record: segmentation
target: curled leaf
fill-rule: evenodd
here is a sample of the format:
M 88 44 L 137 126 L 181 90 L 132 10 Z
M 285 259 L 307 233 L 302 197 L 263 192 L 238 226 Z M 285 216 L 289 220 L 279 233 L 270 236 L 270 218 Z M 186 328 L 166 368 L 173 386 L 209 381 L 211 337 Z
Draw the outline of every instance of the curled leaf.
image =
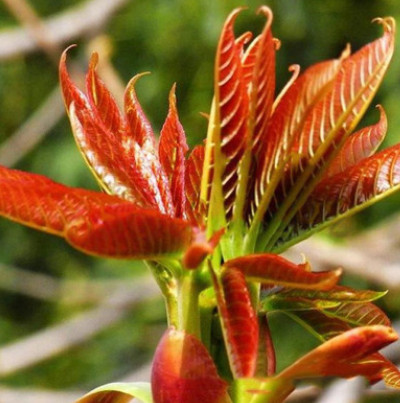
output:
M 235 378 L 249 377 L 254 376 L 257 362 L 258 340 L 259 333 L 257 317 L 251 303 L 250 295 L 247 287 L 245 278 L 239 270 L 233 269 L 228 270 L 224 270 L 219 281 L 215 273 L 212 271 L 213 282 L 225 340 L 231 370 Z

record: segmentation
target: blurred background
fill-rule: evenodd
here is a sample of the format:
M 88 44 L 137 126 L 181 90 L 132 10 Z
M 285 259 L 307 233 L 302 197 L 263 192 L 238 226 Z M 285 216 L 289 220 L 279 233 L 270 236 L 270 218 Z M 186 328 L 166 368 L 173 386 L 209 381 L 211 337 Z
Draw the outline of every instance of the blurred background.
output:
M 296 62 L 304 68 L 317 61 L 338 56 L 349 41 L 354 51 L 381 34 L 381 27 L 370 22 L 374 17 L 392 15 L 400 22 L 399 0 L 278 0 L 272 1 L 209 0 L 0 0 L 0 164 L 46 175 L 66 185 L 98 189 L 75 145 L 59 92 L 57 64 L 61 51 L 73 42 L 79 46 L 69 52 L 69 63 L 78 82 L 82 79 L 91 51 L 96 50 L 100 55 L 99 73 L 120 101 L 125 83 L 135 74 L 145 71 L 153 72 L 137 84 L 139 98 L 157 133 L 167 113 L 167 97 L 172 84 L 176 81 L 179 112 L 191 146 L 205 137 L 207 121 L 198 113 L 209 111 L 212 94 L 214 52 L 223 22 L 232 8 L 242 5 L 250 7 L 237 20 L 237 34 L 249 29 L 258 32 L 264 21 L 254 13 L 259 5 L 268 4 L 275 13 L 273 32 L 282 42 L 277 61 L 278 89 L 289 79 L 288 66 Z M 71 402 L 84 391 L 110 381 L 148 379 L 149 363 L 156 344 L 165 327 L 166 320 L 160 295 L 141 263 L 91 258 L 72 249 L 62 240 L 0 219 L 0 403 L 22 402 L 26 403 Z M 341 266 L 345 269 L 345 282 L 359 288 L 390 289 L 390 293 L 379 303 L 398 326 L 400 314 L 400 194 L 393 196 L 294 248 L 287 256 L 298 258 L 302 250 L 315 267 L 326 268 Z M 323 385 L 306 386 L 291 399 L 300 402 L 336 402 L 340 393 L 340 402 L 399 402 L 400 396 L 391 391 L 365 390 L 363 382 L 356 381 L 331 384 L 321 392 Z M 400 52 L 397 48 L 391 66 L 374 102 L 384 105 L 389 121 L 389 131 L 384 145 L 394 144 L 400 140 Z M 282 368 L 317 343 L 284 317 L 277 316 L 272 319 L 278 350 L 278 359 Z M 378 113 L 372 105 L 361 125 L 378 121 Z M 395 360 L 400 360 L 399 344 L 387 352 Z M 331 392 L 336 400 L 328 400 Z

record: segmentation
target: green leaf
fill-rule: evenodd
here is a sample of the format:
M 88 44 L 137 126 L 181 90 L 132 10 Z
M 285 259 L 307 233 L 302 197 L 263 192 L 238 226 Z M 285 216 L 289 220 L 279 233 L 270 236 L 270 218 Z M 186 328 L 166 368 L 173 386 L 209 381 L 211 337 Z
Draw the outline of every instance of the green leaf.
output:
M 134 398 L 138 399 L 144 403 L 153 403 L 150 383 L 142 382 L 135 382 L 133 383 L 111 383 L 97 388 L 93 390 L 86 395 L 76 401 L 75 403 L 102 403 L 100 402 L 109 403 L 128 403 Z
M 283 402 L 290 393 L 294 390 L 294 386 L 291 380 L 280 378 L 243 378 L 235 380 L 233 387 L 232 395 L 235 403 L 270 403 Z

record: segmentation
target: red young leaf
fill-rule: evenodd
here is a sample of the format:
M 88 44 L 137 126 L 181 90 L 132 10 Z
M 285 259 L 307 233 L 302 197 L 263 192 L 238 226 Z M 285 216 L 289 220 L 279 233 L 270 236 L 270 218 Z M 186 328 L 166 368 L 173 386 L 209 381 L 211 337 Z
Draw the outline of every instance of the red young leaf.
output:
M 263 142 L 259 145 L 263 148 L 263 153 L 260 157 L 257 168 L 254 185 L 254 201 L 252 209 L 252 215 L 254 215 L 256 207 L 260 206 L 261 210 L 259 214 L 263 215 L 270 202 L 272 195 L 274 189 L 271 188 L 271 178 L 274 173 L 280 177 L 286 161 L 289 156 L 289 152 L 299 133 L 309 110 L 325 92 L 338 72 L 341 64 L 341 60 L 330 60 L 312 66 L 299 76 L 287 90 L 280 100 L 268 122 L 267 132 L 263 137 Z M 263 196 L 268 198 L 263 201 Z M 260 215 L 259 219 L 263 219 Z
M 253 36 L 252 32 L 247 31 L 238 37 L 235 41 L 236 45 L 240 52 L 240 56 L 243 58 L 245 54 L 245 45 L 249 42 L 250 42 L 253 37 Z
M 186 205 L 186 214 L 192 221 L 201 223 L 204 213 L 200 198 L 200 191 L 202 172 L 204 161 L 204 146 L 198 145 L 193 149 L 186 162 L 185 173 L 185 193 L 187 202 Z
M 258 158 L 261 145 L 265 144 L 265 136 L 267 136 L 267 125 L 272 109 L 275 92 L 275 58 L 276 46 L 271 31 L 271 27 L 273 16 L 271 10 L 265 6 L 261 6 L 259 12 L 265 15 L 267 19 L 265 26 L 262 33 L 257 39 L 256 45 L 251 48 L 244 63 L 246 65 L 250 64 L 251 52 L 256 47 L 257 52 L 255 56 L 250 93 L 250 115 L 253 120 L 252 125 L 253 132 L 252 135 L 252 144 L 255 157 Z
M 353 134 L 347 139 L 339 152 L 333 160 L 325 174 L 325 178 L 344 171 L 347 168 L 355 165 L 362 160 L 374 154 L 386 135 L 387 125 L 386 115 L 383 108 L 379 105 L 378 106 L 380 113 L 380 121 L 374 125 L 362 129 Z
M 188 150 L 185 133 L 179 120 L 176 106 L 175 87 L 174 85 L 170 92 L 169 99 L 169 110 L 168 115 L 160 134 L 159 151 L 159 156 L 161 164 L 168 179 L 175 208 L 175 215 L 180 218 L 185 217 L 185 155 Z
M 142 167 L 138 160 L 143 158 L 140 148 L 136 145 L 136 155 L 131 154 L 127 156 L 119 140 L 114 134 L 107 130 L 99 119 L 94 116 L 90 109 L 76 108 L 73 102 L 70 108 L 70 115 L 71 125 L 78 145 L 85 159 L 96 176 L 99 182 L 107 192 L 116 195 L 145 207 L 164 210 L 162 202 L 158 196 L 158 189 L 153 183 L 149 183 L 143 174 L 145 170 L 148 171 L 148 166 Z M 152 175 L 151 171 L 148 175 Z
M 68 50 L 74 46 L 71 46 L 64 50 L 61 56 L 59 66 L 59 77 L 62 91 L 67 112 L 69 114 L 69 109 L 72 102 L 79 108 L 88 108 L 88 101 L 86 97 L 75 85 L 71 80 L 68 72 L 66 66 L 66 59 Z
M 153 364 L 151 380 L 154 403 L 226 403 L 230 402 L 227 392 L 227 384 L 219 376 L 213 361 L 204 345 L 193 335 L 171 328 L 166 331 L 157 348 Z
M 163 215 L 156 211 L 143 209 L 118 197 L 81 189 L 70 188 L 54 182 L 42 176 L 0 167 L 0 214 L 8 218 L 37 229 L 65 237 L 67 241 L 77 248 L 91 254 L 114 257 L 139 259 L 144 258 L 180 257 L 193 239 L 193 228 L 189 223 Z
M 340 269 L 327 272 L 310 272 L 310 268 L 308 263 L 297 265 L 280 256 L 272 254 L 255 254 L 228 260 L 224 265 L 227 269 L 234 268 L 240 270 L 248 279 L 265 284 L 269 284 L 282 285 L 286 287 L 321 290 L 328 290 L 334 286 L 337 282 L 341 273 Z
M 365 358 L 398 339 L 398 337 L 392 328 L 384 326 L 376 325 L 353 329 L 331 339 L 302 357 L 279 374 L 278 377 L 283 378 L 297 379 L 306 377 L 331 376 L 352 377 L 358 375 L 370 375 L 377 372 L 383 365 L 376 361 L 368 362 L 360 362 Z
M 229 213 L 233 203 L 236 186 L 238 178 L 237 173 L 238 165 L 244 151 L 247 134 L 247 126 L 246 117 L 248 110 L 248 98 L 243 77 L 241 60 L 242 46 L 240 43 L 236 43 L 233 28 L 235 20 L 241 9 L 236 9 L 229 16 L 226 21 L 222 31 L 217 51 L 215 70 L 215 94 L 218 113 L 220 131 L 219 135 L 220 139 L 220 146 L 222 155 L 226 160 L 223 165 L 222 180 L 226 211 Z
M 175 214 L 169 183 L 167 178 L 160 164 L 156 150 L 155 139 L 153 131 L 149 122 L 137 98 L 135 90 L 135 85 L 138 79 L 147 73 L 143 73 L 135 76 L 131 79 L 126 88 L 124 97 L 126 126 L 126 133 L 123 134 L 122 142 L 125 152 L 129 155 L 137 155 L 138 164 L 134 168 L 140 172 L 139 179 L 142 175 L 150 182 L 155 189 L 153 193 L 157 195 L 158 201 L 162 200 L 165 208 L 162 212 L 166 211 L 171 215 Z M 144 189 L 149 186 L 144 183 Z
M 207 240 L 204 232 L 200 230 L 196 232 L 193 240 L 190 246 L 186 251 L 184 256 L 182 260 L 183 266 L 189 269 L 196 269 L 203 261 L 207 255 L 211 255 L 213 251 L 218 244 L 225 230 L 223 227 L 222 229 L 214 233 L 211 238 Z
M 220 285 L 214 273 L 212 273 L 214 286 L 217 298 L 217 302 L 223 329 L 231 370 L 235 378 L 250 377 L 254 375 L 257 362 L 258 340 L 258 323 L 256 314 L 252 306 L 245 278 L 239 270 L 232 268 L 223 271 Z
M 136 96 L 135 85 L 139 78 L 140 78 L 148 73 L 143 73 L 135 76 L 130 80 L 126 88 L 124 96 L 124 104 L 127 127 L 127 134 L 125 140 L 128 143 L 133 141 L 139 144 L 140 148 L 146 146 L 147 148 L 155 151 L 155 140 L 152 128 Z M 126 148 L 132 148 L 131 146 L 127 145 Z
M 97 114 L 100 120 L 105 126 L 106 130 L 110 130 L 117 138 L 124 131 L 123 122 L 118 106 L 110 93 L 104 84 L 99 78 L 95 70 L 98 63 L 99 58 L 97 53 L 93 53 L 89 65 L 89 69 L 86 78 L 86 88 L 90 105 L 93 112 Z
M 278 202 L 279 213 L 275 215 L 273 224 L 270 225 L 274 232 L 273 236 L 266 234 L 260 242 L 262 248 L 272 248 L 279 239 L 296 213 L 304 204 L 323 173 L 323 169 L 335 155 L 336 151 L 342 144 L 358 123 L 376 92 L 392 57 L 394 46 L 395 23 L 392 18 L 378 20 L 384 27 L 384 35 L 379 39 L 365 46 L 353 55 L 344 60 L 341 70 L 335 79 L 330 91 L 312 108 L 305 121 L 294 152 L 296 163 L 292 162 L 287 171 L 286 179 L 282 184 L 280 192 L 285 196 L 282 204 Z
M 384 26 L 384 35 L 379 39 L 367 45 L 345 60 L 340 73 L 337 77 L 331 91 L 314 108 L 306 120 L 299 142 L 299 153 L 313 157 L 320 145 L 325 142 L 325 148 L 332 143 L 339 144 L 342 137 L 352 131 L 361 118 L 377 89 L 387 68 L 393 53 L 395 26 L 393 19 L 377 19 Z
M 292 228 L 291 237 L 302 236 L 302 230 L 308 234 L 322 228 L 336 220 L 356 212 L 365 207 L 375 200 L 398 189 L 400 182 L 400 145 L 396 145 L 363 160 L 355 166 L 348 168 L 342 172 L 322 180 L 316 187 L 301 210 L 296 215 L 292 221 Z
M 252 41 L 242 56 L 242 62 L 243 78 L 246 88 L 248 88 L 253 78 L 253 73 L 254 67 L 258 53 L 258 48 L 261 38 L 261 34 Z
M 110 121 L 115 117 L 115 111 L 108 113 L 104 111 L 99 112 L 95 103 L 102 99 L 104 103 L 112 105 L 112 109 L 116 108 L 109 93 L 95 76 L 94 69 L 96 59 L 92 60 L 88 78 L 91 94 L 91 102 L 76 88 L 69 78 L 65 63 L 66 54 L 64 53 L 60 63 L 60 75 L 65 101 L 68 106 L 72 128 L 78 145 L 85 159 L 102 186 L 108 192 L 134 202 L 144 207 L 159 209 L 163 213 L 173 214 L 173 208 L 170 194 L 162 178 L 162 173 L 157 158 L 145 142 L 142 147 L 130 137 L 123 133 L 116 132 L 112 130 L 116 124 Z

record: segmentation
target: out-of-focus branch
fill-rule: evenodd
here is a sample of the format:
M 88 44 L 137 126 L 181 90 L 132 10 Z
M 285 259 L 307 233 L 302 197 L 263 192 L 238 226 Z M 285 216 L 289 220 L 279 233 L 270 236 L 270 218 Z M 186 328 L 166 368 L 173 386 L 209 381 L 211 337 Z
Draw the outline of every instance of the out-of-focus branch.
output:
M 128 3 L 128 0 L 88 0 L 82 4 L 43 21 L 41 30 L 45 30 L 47 39 L 45 40 L 53 46 L 61 46 L 85 35 L 93 35 L 97 34 L 114 13 Z M 34 51 L 40 47 L 40 42 L 31 34 L 31 30 L 26 26 L 22 28 L 13 28 L 3 32 L 0 35 L 0 59 L 5 59 L 14 57 L 21 54 L 25 54 Z M 7 0 L 12 4 L 15 0 Z
M 45 301 L 61 304 L 78 305 L 99 303 L 103 301 L 105 296 L 119 292 L 126 294 L 130 292 L 134 294 L 137 286 L 134 279 L 130 280 L 120 278 L 114 279 L 89 279 L 85 280 L 63 279 L 57 279 L 46 274 L 30 271 L 15 267 L 0 264 L 0 290 L 15 293 Z
M 5 376 L 28 367 L 55 356 L 91 338 L 103 330 L 122 319 L 133 306 L 155 297 L 159 292 L 153 280 L 149 276 L 135 282 L 136 288 L 134 293 L 130 290 L 125 293 L 118 291 L 107 298 L 95 308 L 82 313 L 64 322 L 38 332 L 19 341 L 0 347 L 0 376 Z
M 0 145 L 0 164 L 8 166 L 14 165 L 38 144 L 47 133 L 57 124 L 64 114 L 64 106 L 61 97 L 59 87 L 57 86 L 28 120 L 21 125 L 8 139 Z
M 26 0 L 2 0 L 6 5 L 10 11 L 21 24 L 24 27 L 30 32 L 31 36 L 44 51 L 53 62 L 57 63 L 59 52 L 59 48 L 55 42 L 53 42 L 52 37 L 40 18 L 35 11 Z

